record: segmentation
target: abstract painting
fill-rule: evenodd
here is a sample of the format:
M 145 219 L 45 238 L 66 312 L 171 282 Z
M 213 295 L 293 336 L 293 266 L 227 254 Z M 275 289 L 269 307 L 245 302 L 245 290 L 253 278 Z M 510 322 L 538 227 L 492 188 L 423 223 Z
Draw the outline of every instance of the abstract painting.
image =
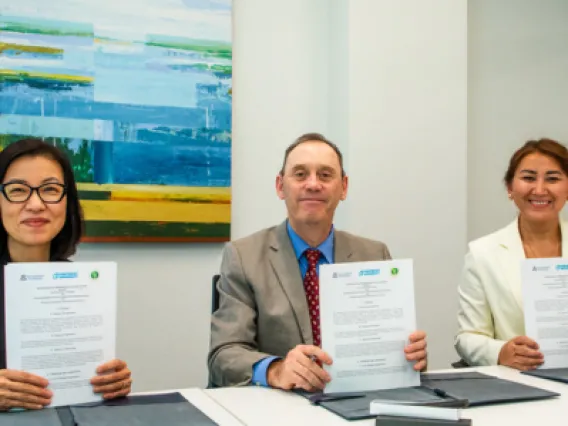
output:
M 86 223 L 86 242 L 145 241 L 226 241 L 230 239 L 232 114 L 232 79 L 231 0 L 16 0 L 0 4 L 0 149 L 23 137 L 38 137 L 63 149 L 72 161 Z

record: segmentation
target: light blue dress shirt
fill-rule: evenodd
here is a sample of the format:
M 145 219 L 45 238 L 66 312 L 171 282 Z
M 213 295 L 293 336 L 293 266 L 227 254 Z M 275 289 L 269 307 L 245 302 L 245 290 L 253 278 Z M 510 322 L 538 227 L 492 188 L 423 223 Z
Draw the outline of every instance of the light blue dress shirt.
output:
M 305 276 L 308 268 L 308 261 L 304 253 L 306 250 L 311 248 L 292 228 L 288 221 L 287 226 L 287 231 L 297 258 L 303 280 Z M 269 356 L 259 361 L 253 365 L 253 369 L 252 384 L 263 386 L 268 386 L 267 381 L 267 370 L 271 363 L 280 357 L 274 356 Z M 324 264 L 329 264 L 333 263 L 334 241 L 334 230 L 333 226 L 328 236 L 317 248 L 322 254 L 318 261 L 317 267 L 319 276 L 319 265 Z

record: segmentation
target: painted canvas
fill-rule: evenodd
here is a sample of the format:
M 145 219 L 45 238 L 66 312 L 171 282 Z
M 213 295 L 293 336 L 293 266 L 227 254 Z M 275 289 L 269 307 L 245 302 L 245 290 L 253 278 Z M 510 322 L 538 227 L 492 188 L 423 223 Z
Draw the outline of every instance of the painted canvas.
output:
M 232 77 L 231 0 L 19 0 L 0 3 L 0 148 L 24 137 L 39 137 L 63 149 L 72 161 L 86 221 L 86 241 L 225 241 L 230 239 Z

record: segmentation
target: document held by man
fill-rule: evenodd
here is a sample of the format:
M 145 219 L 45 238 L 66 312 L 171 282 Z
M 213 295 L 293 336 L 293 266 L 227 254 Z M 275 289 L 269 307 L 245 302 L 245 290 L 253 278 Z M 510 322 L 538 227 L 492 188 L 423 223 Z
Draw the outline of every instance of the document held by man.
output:
M 90 381 L 99 365 L 115 358 L 117 266 L 115 262 L 46 262 L 42 263 L 10 263 L 5 268 L 6 335 L 7 367 L 32 373 L 47 379 L 53 394 L 51 407 L 99 401 L 101 396 L 94 393 Z
M 544 357 L 544 362 L 540 368 L 563 368 L 568 367 L 568 259 L 556 258 L 546 258 L 536 259 L 523 259 L 521 268 L 525 326 L 525 334 L 537 342 Z
M 421 385 L 419 372 L 413 371 L 413 363 L 405 359 L 404 348 L 408 343 L 408 336 L 416 330 L 416 319 L 414 295 L 413 264 L 411 259 L 395 260 L 321 265 L 319 273 L 320 289 L 320 312 L 322 349 L 331 356 L 334 364 L 325 367 L 332 379 L 325 389 L 325 393 L 342 392 L 353 392 L 417 386 Z

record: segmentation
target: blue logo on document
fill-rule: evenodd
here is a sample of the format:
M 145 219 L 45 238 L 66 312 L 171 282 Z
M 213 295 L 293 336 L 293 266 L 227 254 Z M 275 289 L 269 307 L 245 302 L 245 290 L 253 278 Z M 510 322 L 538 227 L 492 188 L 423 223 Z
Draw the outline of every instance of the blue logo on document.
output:
M 568 270 L 568 264 L 559 264 L 561 265 L 556 265 L 556 270 Z
M 53 274 L 53 279 L 67 279 L 76 278 L 78 277 L 78 273 L 76 272 L 57 272 Z
M 380 269 L 370 269 L 366 270 L 362 270 L 359 272 L 359 276 L 368 276 L 379 275 L 380 273 Z

